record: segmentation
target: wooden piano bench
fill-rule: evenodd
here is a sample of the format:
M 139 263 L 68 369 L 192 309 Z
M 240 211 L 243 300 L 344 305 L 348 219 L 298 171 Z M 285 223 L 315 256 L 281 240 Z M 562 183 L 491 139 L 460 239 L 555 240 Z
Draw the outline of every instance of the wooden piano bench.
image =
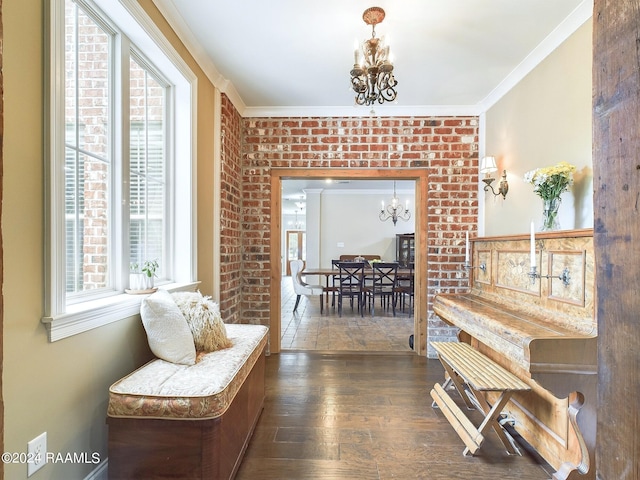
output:
M 435 384 L 431 392 L 434 403 L 442 412 L 466 445 L 463 455 L 475 454 L 483 444 L 485 433 L 491 426 L 509 454 L 521 454 L 497 419 L 514 392 L 531 390 L 530 386 L 466 343 L 452 342 L 431 342 L 448 376 L 443 385 Z M 484 419 L 477 429 L 445 390 L 452 383 L 470 410 L 476 407 L 484 413 Z M 492 407 L 487 401 L 486 397 L 481 392 L 489 391 L 501 392 Z

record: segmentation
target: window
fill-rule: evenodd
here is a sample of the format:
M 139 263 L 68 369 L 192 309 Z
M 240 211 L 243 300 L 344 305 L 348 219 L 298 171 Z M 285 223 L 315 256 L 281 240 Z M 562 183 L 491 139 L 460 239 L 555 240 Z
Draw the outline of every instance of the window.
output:
M 111 200 L 113 193 L 110 184 L 113 173 L 113 149 L 109 148 L 113 128 L 111 122 L 113 106 L 113 96 L 110 92 L 113 53 L 114 34 L 101 26 L 72 1 L 66 0 L 65 5 L 65 61 L 64 65 L 65 153 L 64 161 L 65 217 L 66 293 L 68 303 L 81 297 L 85 291 L 99 291 L 111 287 L 110 269 L 112 245 L 110 236 L 113 229 Z
M 52 0 L 48 3 L 50 20 L 48 153 L 45 163 L 47 174 L 45 198 L 47 225 L 45 322 L 51 342 L 138 313 L 140 298 L 126 295 L 130 264 L 156 259 L 160 266 L 157 282 L 170 290 L 195 281 L 195 214 L 192 152 L 195 136 L 193 132 L 195 77 L 158 31 L 135 0 Z
M 166 151 L 165 118 L 166 90 L 157 79 L 136 60 L 131 57 L 130 64 L 130 159 L 129 164 L 130 210 L 129 261 L 141 265 L 146 260 L 158 260 L 160 267 L 160 277 L 166 264 L 166 249 L 165 241 L 170 238 L 166 229 L 166 221 L 167 215 L 165 211 L 167 188 L 165 176 L 166 168 Z

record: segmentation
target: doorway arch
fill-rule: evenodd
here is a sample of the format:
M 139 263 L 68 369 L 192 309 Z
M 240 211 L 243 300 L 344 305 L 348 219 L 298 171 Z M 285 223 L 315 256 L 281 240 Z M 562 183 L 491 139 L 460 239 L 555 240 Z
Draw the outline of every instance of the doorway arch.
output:
M 282 181 L 286 179 L 307 178 L 330 178 L 338 180 L 360 179 L 365 180 L 395 179 L 415 181 L 415 278 L 414 283 L 415 295 L 414 318 L 414 351 L 420 355 L 426 355 L 427 323 L 427 212 L 428 173 L 425 168 L 388 169 L 302 168 L 272 168 L 270 175 L 270 185 L 271 189 L 270 202 L 271 209 L 270 244 L 270 353 L 279 353 L 281 349 L 281 241 Z

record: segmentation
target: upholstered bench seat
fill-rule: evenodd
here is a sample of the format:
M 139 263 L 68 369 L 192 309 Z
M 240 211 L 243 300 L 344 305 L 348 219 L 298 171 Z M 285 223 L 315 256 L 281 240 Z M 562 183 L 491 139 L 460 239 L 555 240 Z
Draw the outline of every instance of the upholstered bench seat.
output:
M 110 479 L 172 479 L 181 478 L 217 480 L 234 478 L 264 405 L 265 354 L 268 336 L 266 326 L 227 324 L 226 331 L 231 347 L 206 353 L 198 353 L 196 364 L 186 365 L 155 359 L 110 386 L 107 422 L 109 426 L 109 459 L 108 466 Z
M 128 417 L 196 419 L 216 418 L 224 413 L 247 377 L 266 345 L 268 328 L 264 326 L 228 324 L 226 328 L 228 338 L 232 341 L 233 347 L 199 355 L 196 365 L 185 365 L 172 363 L 156 358 L 113 384 L 109 391 L 108 417 Z

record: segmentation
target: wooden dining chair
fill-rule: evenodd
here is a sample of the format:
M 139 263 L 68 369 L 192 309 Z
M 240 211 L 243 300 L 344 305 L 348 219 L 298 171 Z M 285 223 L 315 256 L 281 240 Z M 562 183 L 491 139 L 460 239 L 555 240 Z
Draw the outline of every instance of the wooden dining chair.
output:
M 345 297 L 349 298 L 352 310 L 353 310 L 354 300 L 357 301 L 357 307 L 363 317 L 364 305 L 363 288 L 365 264 L 358 262 L 337 262 L 338 270 L 338 310 L 339 316 L 342 316 L 342 311 L 343 301 Z
M 397 283 L 397 273 L 399 265 L 397 262 L 372 262 L 372 276 L 370 285 L 365 287 L 365 294 L 368 299 L 372 316 L 374 315 L 376 298 L 379 298 L 381 307 L 388 309 L 391 305 L 394 317 L 396 314 L 396 304 L 395 299 Z
M 395 287 L 396 294 L 394 298 L 394 303 L 399 303 L 402 311 L 404 312 L 408 302 L 409 312 L 412 309 L 414 296 L 414 263 L 409 263 L 409 272 L 406 274 L 401 275 L 403 276 L 398 275 L 396 289 Z
M 332 298 L 331 306 L 335 308 L 335 300 L 338 289 L 339 277 L 338 264 L 341 260 L 332 259 L 331 262 L 332 266 L 332 270 L 335 270 L 335 274 L 326 276 L 326 281 L 325 291 L 326 297 L 326 303 L 328 307 L 329 301 L 329 295 L 331 292 Z

